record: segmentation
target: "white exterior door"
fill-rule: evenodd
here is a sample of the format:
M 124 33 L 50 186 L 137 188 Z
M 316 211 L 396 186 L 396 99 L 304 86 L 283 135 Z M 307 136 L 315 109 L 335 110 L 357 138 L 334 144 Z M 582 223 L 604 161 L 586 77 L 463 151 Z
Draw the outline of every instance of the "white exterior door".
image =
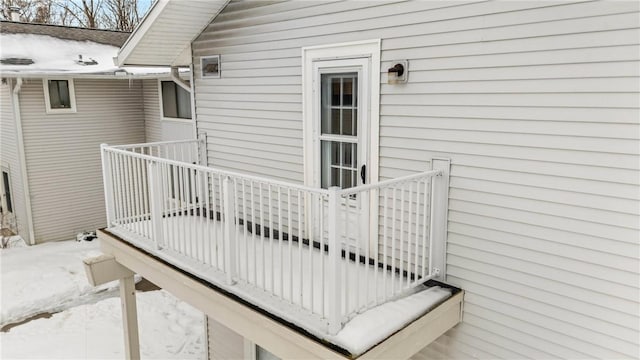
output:
M 368 174 L 367 167 L 370 158 L 369 105 L 369 58 L 355 58 L 336 60 L 314 61 L 314 110 L 313 114 L 314 140 L 314 186 L 325 188 L 336 186 L 344 189 L 368 183 Z M 352 247 L 359 246 L 362 250 L 369 244 L 369 198 L 364 196 L 354 196 L 342 200 L 350 218 L 344 218 L 342 228 L 347 230 L 347 243 Z M 359 227 L 352 226 L 359 223 Z

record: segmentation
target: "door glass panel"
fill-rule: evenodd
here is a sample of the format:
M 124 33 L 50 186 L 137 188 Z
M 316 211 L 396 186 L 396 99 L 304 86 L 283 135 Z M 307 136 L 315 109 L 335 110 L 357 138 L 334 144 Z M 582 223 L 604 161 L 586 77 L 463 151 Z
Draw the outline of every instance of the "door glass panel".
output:
M 333 186 L 338 186 L 342 188 L 349 188 L 357 185 L 357 144 L 353 143 L 334 141 L 323 141 L 321 143 L 322 160 L 321 167 L 321 184 L 322 188 L 327 188 Z
M 358 185 L 358 173 L 357 144 L 358 139 L 357 128 L 357 93 L 358 73 L 353 71 L 348 73 L 322 74 L 320 94 L 321 98 L 321 132 L 320 136 L 321 158 L 321 187 L 326 188 L 336 185 L 344 189 Z
M 346 73 L 344 74 L 325 74 L 321 75 L 321 129 L 322 134 L 345 135 L 355 136 L 357 128 L 357 114 L 356 110 L 357 106 L 357 73 Z

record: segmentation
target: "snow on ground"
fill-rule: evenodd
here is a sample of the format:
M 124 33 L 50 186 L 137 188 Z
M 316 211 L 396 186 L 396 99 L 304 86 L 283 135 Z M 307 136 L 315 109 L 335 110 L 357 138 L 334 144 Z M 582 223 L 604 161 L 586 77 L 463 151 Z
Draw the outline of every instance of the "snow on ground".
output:
M 14 323 L 40 313 L 55 313 L 49 318 L 36 319 L 14 327 L 5 333 L 0 333 L 0 358 L 5 359 L 124 359 L 124 341 L 117 281 L 94 289 L 87 281 L 82 260 L 100 254 L 98 239 L 91 242 L 66 241 L 46 243 L 28 247 L 14 247 L 0 250 L 0 273 L 1 325 Z M 205 350 L 203 314 L 163 291 L 137 293 L 142 358 L 165 359 L 203 359 Z
M 93 304 L 80 305 L 53 315 L 52 318 L 35 320 L 11 329 L 8 333 L 0 333 L 0 354 L 2 359 L 124 359 L 124 342 L 119 298 L 109 298 Z M 206 349 L 204 338 L 203 314 L 164 291 L 153 291 L 143 293 L 137 292 L 137 304 L 142 358 L 153 359 L 203 359 Z
M 114 290 L 118 286 L 115 282 L 95 288 L 87 282 L 82 259 L 100 254 L 97 241 L 89 242 L 63 241 L 45 243 L 28 247 L 19 247 L 0 250 L 0 302 L 1 306 L 0 315 L 0 326 L 19 321 L 40 313 L 58 311 L 76 305 L 115 295 Z

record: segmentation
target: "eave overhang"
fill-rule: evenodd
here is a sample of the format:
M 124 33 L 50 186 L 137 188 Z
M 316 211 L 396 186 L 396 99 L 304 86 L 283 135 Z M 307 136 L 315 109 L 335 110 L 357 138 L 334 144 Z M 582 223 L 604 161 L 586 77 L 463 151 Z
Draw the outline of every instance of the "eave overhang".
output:
M 191 43 L 224 8 L 230 0 L 157 0 L 143 19 L 119 51 L 114 61 L 117 66 L 188 66 L 191 62 Z

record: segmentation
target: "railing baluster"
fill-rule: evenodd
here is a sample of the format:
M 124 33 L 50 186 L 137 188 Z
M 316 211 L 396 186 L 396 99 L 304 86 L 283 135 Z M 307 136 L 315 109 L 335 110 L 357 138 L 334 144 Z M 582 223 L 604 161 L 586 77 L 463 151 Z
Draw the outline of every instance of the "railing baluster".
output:
M 388 262 L 388 256 L 387 258 L 388 251 L 387 232 L 388 226 L 387 222 L 388 216 L 388 192 L 389 188 L 388 187 L 384 189 L 384 193 L 383 226 L 383 296 L 382 300 L 385 301 L 387 300 L 387 278 L 389 277 L 387 272 Z
M 400 239 L 399 244 L 400 248 L 399 271 L 399 275 L 398 292 L 402 291 L 402 286 L 404 270 L 404 242 L 405 234 L 404 230 L 405 198 L 405 190 L 403 185 L 400 185 L 399 189 L 400 191 Z
M 278 258 L 280 259 L 279 264 L 280 281 L 279 294 L 280 298 L 284 297 L 283 296 L 284 290 L 284 265 L 283 243 L 282 245 L 283 239 L 282 214 L 282 207 L 281 188 L 282 187 L 278 186 L 278 196 L 277 200 L 278 204 L 277 208 L 278 208 L 277 214 L 278 218 Z
M 295 270 L 299 273 L 298 292 L 298 297 L 299 305 L 303 307 L 303 279 L 304 275 L 303 270 L 303 256 L 302 249 L 304 232 L 303 213 L 303 204 L 306 200 L 306 193 L 298 190 L 297 195 L 298 193 L 298 266 L 299 268 Z
M 415 245 L 414 256 L 415 254 L 414 265 L 414 282 L 416 283 L 418 282 L 419 266 L 419 229 L 420 221 L 419 223 L 420 211 L 420 193 L 419 182 L 416 182 L 415 185 L 416 189 L 415 198 L 416 202 L 415 215 L 415 234 L 414 239 Z
M 255 186 L 253 181 L 250 182 L 251 189 L 250 187 L 251 199 L 251 217 L 252 221 L 251 223 L 252 229 L 251 236 L 253 259 L 254 264 L 253 269 L 253 283 L 257 286 L 257 273 L 258 261 L 256 241 L 256 235 L 258 228 L 256 220 L 255 207 L 256 207 L 255 190 L 254 191 Z
M 248 219 L 247 210 L 246 187 L 245 179 L 242 179 L 242 218 L 243 220 L 242 229 L 244 245 L 244 253 L 245 257 L 244 270 L 245 270 L 244 275 L 246 281 L 248 282 L 249 276 L 249 251 L 247 233 Z
M 132 169 L 133 191 L 134 195 L 135 223 L 136 230 L 139 234 L 144 236 L 143 225 L 141 215 L 142 214 L 141 205 L 141 197 L 139 169 L 139 164 L 141 159 L 137 158 L 131 158 L 133 167 Z
M 234 210 L 235 206 L 234 201 L 234 193 L 231 188 L 229 178 L 225 178 L 223 181 L 223 197 L 224 199 L 223 204 L 224 240 L 225 262 L 226 282 L 230 285 L 234 284 L 235 275 L 236 243 L 235 239 L 236 237 L 236 230 L 234 224 Z
M 213 263 L 212 258 L 213 258 L 212 254 L 213 248 L 210 235 L 212 233 L 211 224 L 210 213 L 211 209 L 210 202 L 210 191 L 209 172 L 203 172 L 204 179 L 204 183 L 203 185 L 204 189 L 205 205 L 205 238 L 204 238 L 206 250 L 206 260 L 207 264 L 211 266 Z
M 423 261 L 422 259 L 423 264 L 422 275 L 423 279 L 428 274 L 430 274 L 431 259 L 431 255 L 429 253 L 429 257 L 427 260 L 427 240 L 428 232 L 431 227 L 427 221 L 428 219 L 430 209 L 429 208 L 428 195 L 429 197 L 429 184 L 430 180 L 426 179 L 424 181 L 424 195 L 423 228 L 422 253 Z
M 291 188 L 287 188 L 287 209 L 288 231 L 288 245 L 289 277 L 289 301 L 293 303 L 293 271 L 294 271 L 292 254 L 293 238 L 292 215 L 292 207 Z
M 319 280 L 320 288 L 320 300 L 319 304 L 320 308 L 319 314 L 325 316 L 325 309 L 324 311 L 325 303 L 324 295 L 325 293 L 325 258 L 324 251 L 325 247 L 324 234 L 325 229 L 324 228 L 324 201 L 321 196 L 318 197 L 320 198 L 319 205 L 319 235 L 320 233 L 319 243 L 320 251 L 319 249 L 320 258 L 319 256 L 320 268 L 320 282 Z
M 395 276 L 397 268 L 396 267 L 396 225 L 397 203 L 396 189 L 394 186 L 392 189 L 393 192 L 392 195 L 393 202 L 392 215 L 392 224 L 391 235 L 392 233 L 391 242 L 391 259 L 392 263 L 391 286 L 391 296 L 395 295 L 395 282 L 396 284 Z
M 239 213 L 238 198 L 237 179 L 230 180 L 230 189 L 232 192 L 233 203 L 232 210 L 234 218 L 234 240 L 235 258 L 234 262 L 235 266 L 234 270 L 234 274 L 240 274 L 240 257 L 239 250 L 240 248 L 237 242 L 239 241 L 238 230 L 236 224 L 239 225 L 239 220 L 240 218 Z
M 275 232 L 273 224 L 273 215 L 272 194 L 271 183 L 267 184 L 268 198 L 268 214 L 269 222 L 268 220 L 269 230 L 269 244 L 270 258 L 269 256 L 270 264 L 269 269 L 270 275 L 269 279 L 270 283 L 269 291 L 275 295 L 274 287 L 275 277 L 275 272 L 274 249 L 274 240 Z
M 411 232 L 412 228 L 411 223 L 413 204 L 413 193 L 412 182 L 409 182 L 407 187 L 408 199 L 407 227 L 407 236 L 406 241 L 407 245 L 406 274 L 406 286 L 409 286 L 410 282 L 411 262 L 411 258 L 410 254 L 411 248 L 411 237 L 412 239 Z
M 266 290 L 266 285 L 265 270 L 266 264 L 265 241 L 265 219 L 264 215 L 263 192 L 263 184 L 259 181 L 259 194 L 260 216 L 260 233 L 261 255 L 261 267 L 260 271 L 261 275 L 261 286 Z

